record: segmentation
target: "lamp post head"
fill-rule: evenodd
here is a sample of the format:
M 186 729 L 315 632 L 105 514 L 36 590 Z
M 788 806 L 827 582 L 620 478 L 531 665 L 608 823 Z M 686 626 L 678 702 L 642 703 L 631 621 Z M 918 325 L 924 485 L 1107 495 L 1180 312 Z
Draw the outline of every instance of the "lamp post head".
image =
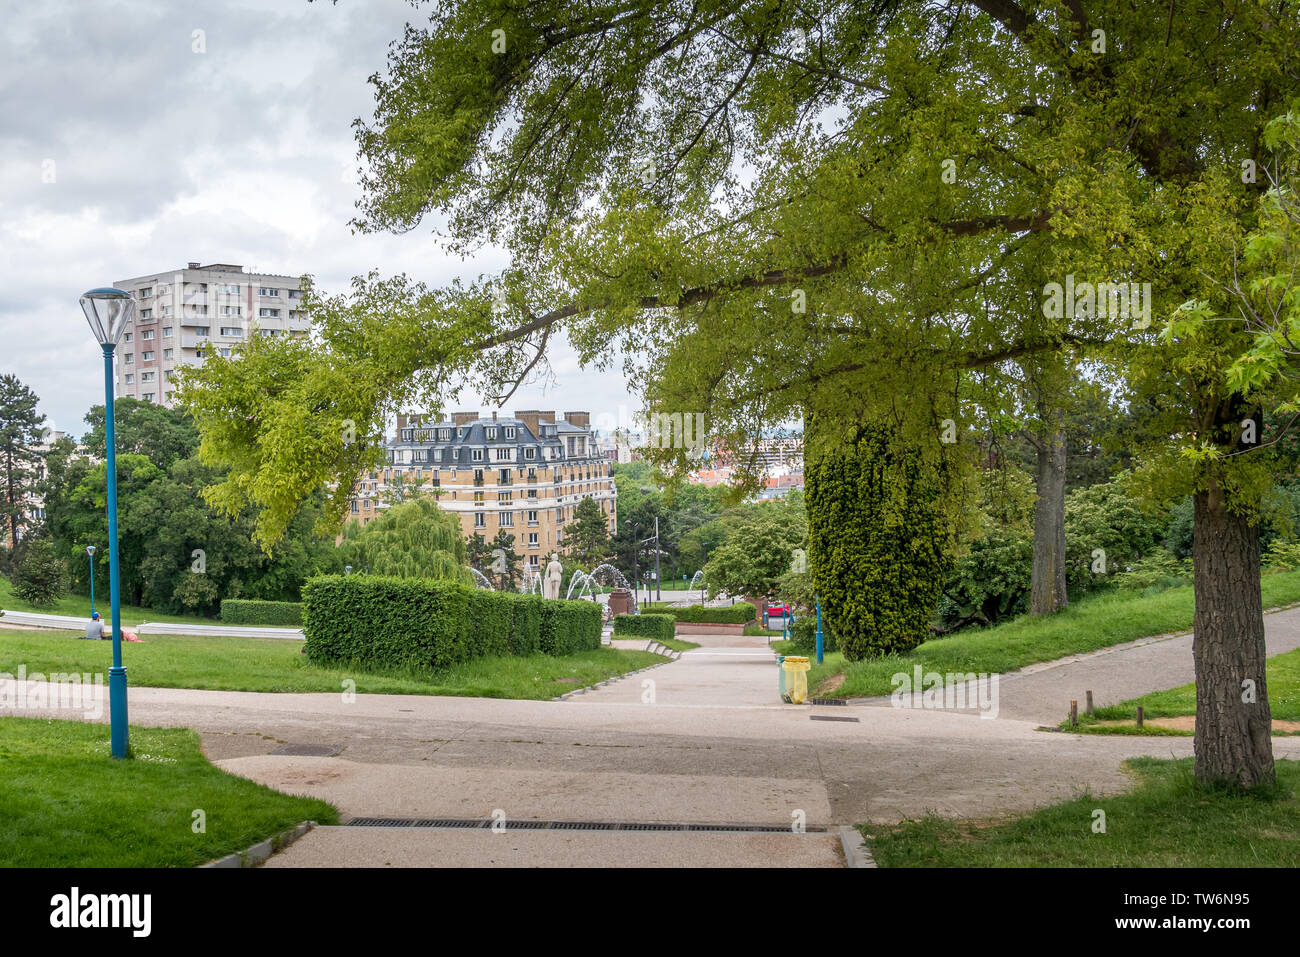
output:
M 345 565 L 345 574 L 349 574 L 350 575 L 352 571 L 352 566 L 350 565 Z
M 134 318 L 135 304 L 131 295 L 124 290 L 110 287 L 93 289 L 83 294 L 79 301 L 93 334 L 101 346 L 116 347 L 128 322 Z
M 93 557 L 96 551 L 96 546 L 90 545 L 84 548 L 89 556 Z

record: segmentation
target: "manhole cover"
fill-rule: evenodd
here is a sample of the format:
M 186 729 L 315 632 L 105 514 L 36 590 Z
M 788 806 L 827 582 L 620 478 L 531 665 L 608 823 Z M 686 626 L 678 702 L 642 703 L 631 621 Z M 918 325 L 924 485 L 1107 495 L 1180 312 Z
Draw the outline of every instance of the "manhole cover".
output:
M 333 746 L 309 744 L 287 744 L 269 753 L 273 755 L 298 756 L 316 756 L 325 757 L 338 755 L 341 749 Z

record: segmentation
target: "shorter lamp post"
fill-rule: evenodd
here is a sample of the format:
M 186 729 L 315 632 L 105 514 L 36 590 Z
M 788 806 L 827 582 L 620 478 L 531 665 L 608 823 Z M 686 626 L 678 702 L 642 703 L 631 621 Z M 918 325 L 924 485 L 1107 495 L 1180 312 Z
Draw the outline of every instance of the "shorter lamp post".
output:
M 102 350 L 105 381 L 105 428 L 111 619 L 113 648 L 113 664 L 109 671 L 111 753 L 114 758 L 127 758 L 129 748 L 127 706 L 127 672 L 122 663 L 118 550 L 116 461 L 115 456 L 113 356 L 125 328 L 134 318 L 134 300 L 125 290 L 110 287 L 91 290 L 81 296 L 79 302 L 89 325 Z
M 96 550 L 96 546 L 90 545 L 85 549 L 90 561 L 90 598 L 92 619 L 95 613 L 94 596 L 94 570 L 93 557 Z

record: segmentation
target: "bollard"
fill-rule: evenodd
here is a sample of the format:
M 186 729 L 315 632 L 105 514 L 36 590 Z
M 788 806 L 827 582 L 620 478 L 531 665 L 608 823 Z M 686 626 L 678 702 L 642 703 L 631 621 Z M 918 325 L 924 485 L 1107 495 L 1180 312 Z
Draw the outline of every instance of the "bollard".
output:
M 1143 728 L 1144 724 L 1144 710 L 1143 706 L 1137 706 L 1136 725 L 1138 729 Z
M 1085 710 L 1087 715 L 1091 717 L 1094 713 L 1093 698 L 1093 692 L 1089 689 L 1086 693 L 1086 703 Z
M 1072 700 L 1070 710 L 1070 721 L 1072 726 L 1078 726 L 1078 707 L 1077 700 Z

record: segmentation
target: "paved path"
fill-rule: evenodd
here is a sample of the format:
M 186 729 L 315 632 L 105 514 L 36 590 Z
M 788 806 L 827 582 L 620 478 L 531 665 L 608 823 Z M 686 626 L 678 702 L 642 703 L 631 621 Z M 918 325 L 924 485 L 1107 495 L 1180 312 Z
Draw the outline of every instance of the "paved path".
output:
M 304 635 L 301 629 L 261 626 L 235 626 L 215 624 L 203 624 L 153 623 L 145 622 L 135 626 L 123 625 L 124 630 L 130 630 L 140 634 L 165 634 L 195 636 L 213 636 L 279 638 L 303 641 Z M 0 629 L 13 625 L 65 630 L 84 631 L 90 618 L 4 610 L 0 618 Z
M 577 865 L 691 863 L 822 866 L 839 860 L 834 826 L 923 815 L 990 816 L 1024 812 L 1089 790 L 1100 798 L 1128 787 L 1119 763 L 1132 756 L 1188 757 L 1192 739 L 1056 735 L 1035 730 L 1042 718 L 1007 715 L 993 722 L 969 714 L 900 709 L 790 706 L 775 703 L 776 667 L 763 640 L 701 635 L 701 647 L 670 663 L 567 701 L 525 701 L 386 695 L 280 694 L 134 688 L 129 699 L 133 724 L 190 726 L 201 732 L 205 751 L 219 766 L 282 790 L 325 798 L 351 817 L 485 820 L 498 813 L 510 821 L 792 826 L 802 820 L 813 833 L 789 834 L 574 831 L 463 831 L 422 828 L 317 828 L 272 860 L 274 866 L 445 864 Z M 1300 759 L 1300 738 L 1274 738 L 1277 757 Z M 1149 646 L 1111 654 L 1112 664 L 1150 653 Z M 1298 615 L 1286 614 L 1271 630 L 1294 631 Z M 646 678 L 654 680 L 652 702 L 643 701 Z M 1062 666 L 1056 669 L 1063 680 L 1076 665 Z M 315 747 L 326 755 L 293 754 Z

